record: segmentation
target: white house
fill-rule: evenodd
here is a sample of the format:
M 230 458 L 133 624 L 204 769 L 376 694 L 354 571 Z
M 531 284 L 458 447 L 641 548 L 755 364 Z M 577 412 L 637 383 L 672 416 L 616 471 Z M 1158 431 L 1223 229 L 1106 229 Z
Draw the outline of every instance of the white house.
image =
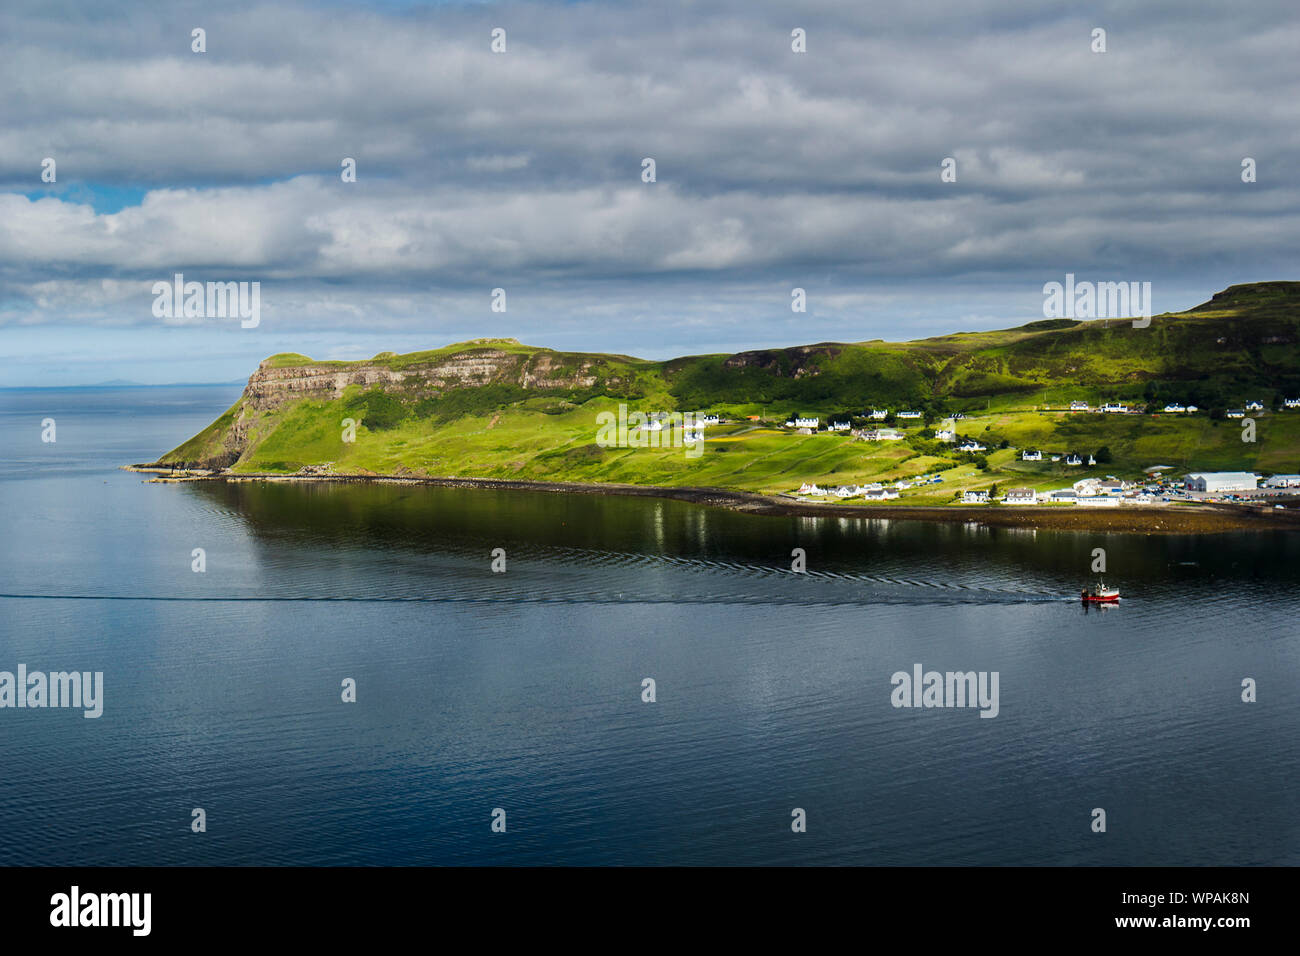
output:
M 1300 475 L 1273 475 L 1265 481 L 1265 487 L 1274 488 L 1300 487 Z
M 1284 408 L 1291 409 L 1300 409 L 1300 398 L 1288 398 L 1283 401 Z
M 856 486 L 843 485 L 834 489 L 832 493 L 837 497 L 842 499 L 856 496 L 860 493 L 859 488 Z
M 1084 401 L 1072 401 L 1070 404 L 1070 411 L 1088 411 L 1089 407 L 1088 403 Z
M 851 428 L 851 422 L 847 421 L 831 421 L 828 426 L 828 430 L 838 432 L 849 431 Z
M 1010 505 L 1032 505 L 1037 503 L 1038 499 L 1037 493 L 1034 489 L 1026 488 L 1016 488 L 1007 490 L 1003 496 L 1003 503 Z
M 797 428 L 805 428 L 816 429 L 819 425 L 819 417 L 813 417 L 807 418 L 803 417 L 796 417 L 794 420 L 794 426 Z
M 1128 407 L 1121 403 L 1106 402 L 1101 407 L 1101 411 L 1104 413 L 1128 413 Z
M 1071 466 L 1078 466 L 1083 464 L 1082 460 L 1077 454 L 1070 454 L 1065 459 L 1065 464 Z
M 1146 505 L 1162 506 L 1168 503 L 1167 499 L 1154 492 L 1146 492 L 1144 491 L 1136 495 L 1132 500 L 1136 503 Z
M 826 490 L 821 488 L 814 483 L 805 483 L 800 486 L 798 493 L 802 495 L 826 495 Z
M 971 453 L 985 451 L 987 450 L 986 446 L 981 445 L 972 440 L 966 440 L 957 448 L 961 452 L 969 452 Z
M 1054 502 L 1075 503 L 1079 496 L 1075 490 L 1062 489 L 1050 492 L 1050 500 Z
M 881 428 L 879 429 L 871 429 L 863 431 L 857 436 L 863 440 L 870 441 L 901 440 L 904 436 L 900 431 L 890 428 Z
M 902 411 L 898 412 L 897 417 L 900 419 L 919 419 L 923 417 L 922 411 Z
M 1164 412 L 1169 413 L 1183 413 L 1187 411 L 1187 409 L 1184 405 L 1173 403 L 1165 405 Z
M 873 409 L 869 414 L 869 418 L 873 420 L 885 420 L 889 415 L 888 409 Z
M 1186 412 L 1190 413 L 1194 413 L 1198 411 L 1198 407 L 1193 404 L 1188 404 L 1186 407 Z
M 936 432 L 935 435 L 936 440 L 943 442 L 951 443 L 956 440 L 956 435 L 955 431 L 948 429 L 943 429 Z
M 987 490 L 973 490 L 963 492 L 962 501 L 963 504 L 976 504 L 987 503 L 989 499 L 989 494 Z
M 1253 490 L 1257 489 L 1257 477 L 1254 473 L 1236 472 L 1212 472 L 1191 474 L 1187 476 L 1185 486 L 1188 491 L 1209 492 Z
M 1061 456 L 1058 454 L 1052 454 L 1050 460 L 1053 462 L 1058 462 L 1061 460 Z
M 866 491 L 863 497 L 869 500 L 888 500 L 899 498 L 899 493 L 895 490 L 883 488 L 875 488 Z
M 1101 507 L 1117 507 L 1121 499 L 1116 497 L 1096 496 L 1079 496 L 1076 500 L 1076 504 L 1080 506 Z
M 693 445 L 705 441 L 705 434 L 702 429 L 685 429 L 683 437 L 684 443 Z
M 1255 400 L 1247 402 L 1245 407 L 1247 411 L 1262 411 L 1264 407 L 1263 403 Z
M 1042 461 L 1042 453 L 1038 450 L 1024 450 L 1022 453 L 1022 461 Z
M 1240 419 L 1245 417 L 1245 411 L 1242 409 L 1228 409 L 1226 412 L 1226 417 L 1233 419 Z
M 655 420 L 639 424 L 640 431 L 658 432 L 662 430 L 664 424 L 659 420 Z
M 698 424 L 706 426 L 719 424 L 721 418 L 715 414 L 706 414 L 697 417 Z

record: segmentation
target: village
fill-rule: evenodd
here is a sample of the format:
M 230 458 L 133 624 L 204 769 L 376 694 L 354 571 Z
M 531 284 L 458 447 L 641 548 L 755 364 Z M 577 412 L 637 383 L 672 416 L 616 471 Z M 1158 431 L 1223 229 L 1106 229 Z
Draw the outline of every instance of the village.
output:
M 799 483 L 767 488 L 768 493 L 806 503 L 873 504 L 900 501 L 916 505 L 1107 508 L 1204 502 L 1270 504 L 1284 510 L 1289 499 L 1300 498 L 1300 475 L 1228 471 L 1195 470 L 1196 457 L 1180 456 L 1181 465 L 1136 463 L 1130 458 L 1116 464 L 1109 447 L 1082 448 L 1077 429 L 1070 449 L 1028 445 L 1025 436 L 1045 437 L 1043 429 L 1024 425 L 1047 415 L 1059 423 L 1083 415 L 1096 416 L 1098 435 L 1105 433 L 1102 421 L 1120 416 L 1179 417 L 1201 415 L 1206 422 L 1300 412 L 1300 398 L 1280 398 L 1269 408 L 1254 398 L 1212 413 L 1187 402 L 1134 403 L 1112 400 L 1012 408 L 999 411 L 946 412 L 932 407 L 870 407 L 861 412 L 833 415 L 793 414 L 785 418 L 745 411 L 682 413 L 626 413 L 629 447 L 675 447 L 680 443 L 700 454 L 706 441 L 722 454 L 730 443 L 756 435 L 834 438 L 825 448 L 848 447 L 837 442 L 865 443 L 880 449 L 856 460 L 808 446 L 783 469 Z M 999 415 L 1010 415 L 1020 423 L 1021 431 L 994 432 Z M 820 474 L 800 476 L 801 462 L 821 462 Z
M 1300 474 L 1259 475 L 1252 472 L 1190 472 L 1180 480 L 1170 479 L 1171 466 L 1157 465 L 1145 469 L 1141 480 L 1125 480 L 1114 475 L 1083 477 L 1059 488 L 1001 487 L 995 482 L 984 488 L 966 488 L 953 493 L 951 503 L 961 505 L 1116 507 L 1124 505 L 1160 506 L 1174 501 L 1238 503 L 1299 494 Z M 805 481 L 787 495 L 804 502 L 859 499 L 867 503 L 898 500 L 906 491 L 930 496 L 945 479 L 942 473 L 935 473 L 861 484 Z M 829 420 L 824 427 L 816 416 L 793 416 L 784 423 L 786 429 L 802 435 L 844 433 L 864 442 L 897 442 L 909 437 L 903 430 L 884 423 L 917 423 L 925 417 L 921 411 L 873 408 L 863 415 L 871 427 L 857 427 L 844 417 Z M 1063 411 L 1112 415 L 1188 415 L 1200 412 L 1195 404 L 1166 403 L 1162 406 L 1142 406 L 1107 400 L 1094 408 L 1084 401 L 1072 401 Z M 950 445 L 959 454 L 974 459 L 989 450 L 985 443 L 959 434 L 957 423 L 966 416 L 959 413 L 947 416 L 937 428 L 924 428 L 920 436 Z M 1046 451 L 1039 448 L 1010 449 L 1025 463 L 1050 462 L 1070 468 L 1088 469 L 1098 467 L 1098 453 L 1109 461 L 1108 452 Z M 1263 401 L 1250 400 L 1223 411 L 1223 418 L 1240 419 L 1266 411 Z M 1276 405 L 1278 411 L 1300 411 L 1300 399 L 1285 398 Z
M 956 497 L 957 503 L 968 505 L 1000 504 L 1009 506 L 1070 505 L 1085 507 L 1116 507 L 1122 505 L 1160 506 L 1174 501 L 1239 502 L 1277 496 L 1289 497 L 1300 492 L 1300 474 L 1273 475 L 1266 478 L 1247 472 L 1207 472 L 1190 474 L 1182 481 L 1167 481 L 1155 468 L 1147 482 L 1121 480 L 1113 476 L 1080 479 L 1068 487 L 1045 492 L 1027 487 L 1008 488 L 1000 493 L 996 483 L 987 489 L 965 490 Z M 844 485 L 822 488 L 815 483 L 805 483 L 792 495 L 803 501 L 832 498 L 839 500 L 861 498 L 867 501 L 897 500 L 905 490 L 943 482 L 943 476 L 933 475 L 886 484 Z

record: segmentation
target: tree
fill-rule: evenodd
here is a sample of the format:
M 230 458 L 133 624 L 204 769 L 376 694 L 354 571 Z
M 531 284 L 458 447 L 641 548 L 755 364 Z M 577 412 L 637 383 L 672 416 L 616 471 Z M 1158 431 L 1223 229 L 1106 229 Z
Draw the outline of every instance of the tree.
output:
M 1112 453 L 1108 446 L 1103 446 L 1095 452 L 1093 456 L 1099 464 L 1110 464 L 1113 460 Z
M 996 498 L 998 495 L 998 484 L 994 483 L 991 487 L 989 491 L 990 498 Z

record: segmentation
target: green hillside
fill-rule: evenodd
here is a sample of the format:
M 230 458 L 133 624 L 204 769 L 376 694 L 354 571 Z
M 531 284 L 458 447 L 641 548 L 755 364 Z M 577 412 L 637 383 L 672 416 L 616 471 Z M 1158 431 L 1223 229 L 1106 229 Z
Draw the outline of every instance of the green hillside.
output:
M 1282 398 L 1300 396 L 1300 282 L 1273 282 L 1231 287 L 1189 312 L 1158 316 L 1144 329 L 1125 321 L 1048 320 L 999 331 L 956 334 L 904 343 L 833 343 L 654 362 L 618 355 L 558 352 L 503 339 L 483 339 L 405 355 L 384 353 L 362 362 L 317 362 L 298 354 L 279 354 L 262 363 L 241 399 L 203 432 L 160 458 L 161 465 L 229 469 L 234 473 L 296 473 L 305 468 L 335 473 L 445 476 L 704 486 L 760 491 L 787 491 L 804 481 L 854 483 L 943 471 L 946 482 L 904 495 L 911 503 L 949 501 L 955 489 L 1005 483 L 1051 489 L 1093 472 L 1137 476 L 1144 467 L 1300 472 L 1300 411 L 1281 410 Z M 729 422 L 712 428 L 698 458 L 677 447 L 601 447 L 598 414 L 617 414 L 620 404 L 639 412 L 713 412 Z M 780 425 L 794 413 L 850 419 L 859 427 L 872 407 L 923 411 L 923 421 L 886 421 L 905 433 L 902 441 L 862 442 L 845 433 L 798 435 Z M 1201 411 L 1193 416 L 1072 414 L 1063 410 L 1075 399 L 1095 407 L 1107 399 L 1160 409 L 1166 402 L 1195 403 Z M 989 447 L 983 456 L 963 455 L 934 438 L 932 429 L 957 412 L 956 431 Z M 1249 400 L 1263 401 L 1267 411 L 1254 414 L 1256 442 L 1243 442 L 1241 424 L 1222 416 Z M 1099 468 L 1080 471 L 1048 457 L 1101 452 Z M 1021 462 L 1018 448 L 1048 452 L 1043 462 Z

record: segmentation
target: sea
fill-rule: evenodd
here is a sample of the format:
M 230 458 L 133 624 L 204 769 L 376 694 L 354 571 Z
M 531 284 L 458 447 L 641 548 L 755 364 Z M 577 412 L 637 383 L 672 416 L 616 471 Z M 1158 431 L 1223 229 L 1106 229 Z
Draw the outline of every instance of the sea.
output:
M 201 429 L 237 400 L 238 385 L 0 390 L 0 672 L 101 674 L 97 718 L 82 708 L 0 706 L 0 865 L 1259 865 L 1300 864 L 1300 536 L 1284 532 L 1182 536 L 1066 533 L 892 520 L 757 516 L 664 499 L 396 485 L 301 483 L 154 483 L 120 466 L 154 459 Z M 1077 598 L 1099 558 L 1124 597 L 1116 608 L 1087 608 Z M 979 675 L 992 700 L 959 699 L 947 673 Z M 932 699 L 903 683 L 918 672 L 941 677 Z

